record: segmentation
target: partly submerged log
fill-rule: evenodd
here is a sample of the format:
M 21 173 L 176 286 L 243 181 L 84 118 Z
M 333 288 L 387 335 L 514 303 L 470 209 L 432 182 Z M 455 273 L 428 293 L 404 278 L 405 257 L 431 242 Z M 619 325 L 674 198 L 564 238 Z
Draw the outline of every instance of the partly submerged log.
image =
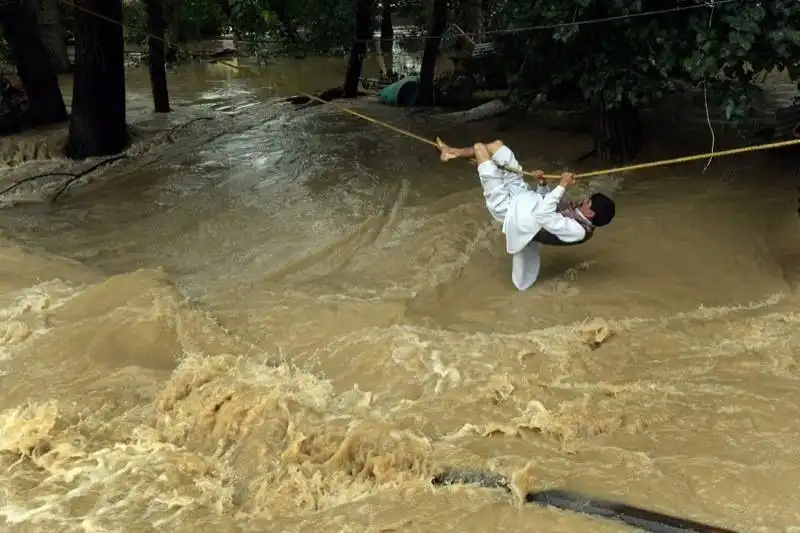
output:
M 493 100 L 465 111 L 452 112 L 434 115 L 435 118 L 461 124 L 491 119 L 503 115 L 508 112 L 509 106 L 500 100 Z
M 238 54 L 236 49 L 228 48 L 215 51 L 199 51 L 189 52 L 192 58 L 211 61 L 226 60 L 235 58 Z
M 330 102 L 336 99 L 341 99 L 345 98 L 343 88 L 341 87 L 336 87 L 312 94 L 325 102 Z M 297 95 L 285 99 L 284 102 L 291 103 L 295 105 L 299 105 L 298 110 L 322 104 L 322 102 L 315 100 L 303 95 Z M 361 91 L 359 91 L 356 96 L 369 96 L 369 94 Z
M 524 501 L 546 507 L 550 507 L 625 524 L 649 533 L 737 533 L 732 530 L 701 523 L 690 519 L 669 515 L 619 502 L 593 498 L 574 491 L 551 489 L 524 494 Z M 470 470 L 457 468 L 447 470 L 435 476 L 430 482 L 435 486 L 445 486 L 464 484 L 493 489 L 502 489 L 514 493 L 511 480 L 501 474 L 495 472 Z

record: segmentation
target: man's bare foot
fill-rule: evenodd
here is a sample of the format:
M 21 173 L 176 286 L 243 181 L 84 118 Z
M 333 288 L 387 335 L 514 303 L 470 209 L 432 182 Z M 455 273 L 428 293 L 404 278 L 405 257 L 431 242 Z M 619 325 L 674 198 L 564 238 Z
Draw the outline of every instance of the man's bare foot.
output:
M 455 149 L 452 148 L 446 144 L 438 137 L 436 139 L 437 146 L 440 151 L 440 158 L 442 162 L 445 162 L 457 158 L 458 154 Z

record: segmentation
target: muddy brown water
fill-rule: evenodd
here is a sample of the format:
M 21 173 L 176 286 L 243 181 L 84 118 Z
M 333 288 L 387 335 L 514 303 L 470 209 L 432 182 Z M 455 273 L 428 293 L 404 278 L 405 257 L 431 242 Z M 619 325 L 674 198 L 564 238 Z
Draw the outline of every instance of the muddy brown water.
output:
M 15 532 L 303 531 L 611 532 L 629 529 L 578 515 L 521 505 L 503 491 L 466 487 L 433 489 L 429 476 L 449 466 L 490 470 L 512 476 L 519 490 L 567 488 L 745 532 L 796 531 L 800 526 L 800 370 L 795 359 L 800 345 L 798 226 L 793 164 L 765 154 L 716 161 L 702 174 L 702 163 L 582 183 L 582 187 L 612 192 L 619 205 L 617 220 L 585 246 L 546 250 L 540 283 L 525 293 L 514 291 L 500 233 L 485 210 L 474 170 L 466 163 L 441 164 L 430 148 L 322 106 L 298 112 L 278 101 L 277 80 L 320 90 L 337 83 L 345 62 L 328 59 L 282 64 L 245 75 L 219 65 L 184 67 L 168 75 L 175 113 L 153 117 L 145 69 L 128 72 L 128 113 L 138 133 L 131 160 L 105 167 L 52 206 L 47 201 L 62 179 L 37 180 L 3 197 L 0 278 L 0 529 Z M 588 139 L 544 128 L 497 132 L 493 122 L 458 127 L 365 103 L 361 109 L 430 137 L 438 133 L 455 144 L 503 137 L 527 167 L 553 170 L 587 151 Z M 56 157 L 63 129 L 3 139 L 3 185 L 36 173 L 85 167 Z M 644 158 L 682 155 L 654 143 Z M 165 129 L 204 116 L 171 135 Z

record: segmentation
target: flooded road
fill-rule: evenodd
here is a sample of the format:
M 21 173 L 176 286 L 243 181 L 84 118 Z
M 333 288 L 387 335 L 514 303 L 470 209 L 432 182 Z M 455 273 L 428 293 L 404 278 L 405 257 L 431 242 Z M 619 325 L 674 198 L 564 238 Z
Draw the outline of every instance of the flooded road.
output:
M 294 111 L 275 82 L 299 83 L 306 91 L 336 86 L 344 69 L 344 59 L 281 64 L 247 75 L 219 65 L 183 67 L 168 74 L 175 113 L 153 117 L 146 69 L 128 71 L 128 114 L 137 136 L 128 159 L 106 166 L 50 204 L 64 178 L 38 179 L 2 197 L 0 284 L 0 518 L 3 532 L 194 532 L 206 527 L 222 532 L 540 532 L 622 532 L 630 529 L 574 514 L 522 505 L 503 491 L 471 487 L 431 488 L 430 476 L 450 466 L 495 471 L 510 476 L 518 492 L 562 487 L 746 532 L 788 532 L 800 527 L 800 462 L 797 455 L 800 438 L 800 316 L 796 289 L 800 274 L 800 227 L 796 213 L 796 179 L 791 163 L 767 154 L 718 160 L 702 175 L 703 163 L 581 183 L 582 187 L 612 192 L 619 208 L 616 221 L 585 246 L 545 250 L 540 282 L 526 293 L 514 291 L 501 233 L 486 211 L 474 170 L 466 163 L 441 164 L 431 148 L 323 106 Z M 591 148 L 588 139 L 553 130 L 497 132 L 494 121 L 462 127 L 362 103 L 358 109 L 430 138 L 438 134 L 454 145 L 502 137 L 526 167 L 558 170 Z M 3 186 L 34 174 L 88 168 L 55 157 L 63 129 L 3 139 Z M 683 155 L 652 145 L 642 158 Z

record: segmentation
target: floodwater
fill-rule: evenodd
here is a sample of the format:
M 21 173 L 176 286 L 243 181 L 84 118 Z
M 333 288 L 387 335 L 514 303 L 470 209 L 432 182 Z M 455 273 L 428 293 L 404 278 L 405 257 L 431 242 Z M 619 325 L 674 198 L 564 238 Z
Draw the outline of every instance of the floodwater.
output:
M 541 280 L 527 293 L 514 291 L 501 235 L 484 208 L 474 171 L 466 161 L 441 164 L 432 148 L 346 115 L 329 106 L 296 111 L 280 100 L 276 82 L 296 82 L 313 91 L 337 84 L 345 61 L 325 59 L 243 73 L 219 65 L 183 67 L 168 74 L 175 112 L 164 118 L 151 115 L 146 69 L 128 71 L 128 111 L 137 139 L 127 159 L 102 168 L 49 204 L 64 177 L 38 179 L 2 196 L 0 215 L 0 529 L 5 532 L 430 532 L 623 532 L 626 527 L 576 514 L 519 504 L 518 493 L 560 487 L 746 532 L 786 532 L 800 529 L 800 379 L 799 244 L 795 171 L 786 158 L 763 154 L 716 160 L 704 174 L 704 162 L 581 183 L 613 194 L 619 206 L 616 221 L 584 246 L 545 250 Z M 557 171 L 591 147 L 587 138 L 544 128 L 498 132 L 495 121 L 462 126 L 363 103 L 358 108 L 426 136 L 441 135 L 453 144 L 503 137 L 526 167 Z M 74 171 L 87 167 L 54 156 L 65 132 L 56 129 L 3 139 L 3 184 L 48 171 Z M 429 477 L 449 466 L 499 472 L 513 479 L 514 493 L 467 486 L 432 488 Z M 647 147 L 644 159 L 707 149 L 673 137 Z

